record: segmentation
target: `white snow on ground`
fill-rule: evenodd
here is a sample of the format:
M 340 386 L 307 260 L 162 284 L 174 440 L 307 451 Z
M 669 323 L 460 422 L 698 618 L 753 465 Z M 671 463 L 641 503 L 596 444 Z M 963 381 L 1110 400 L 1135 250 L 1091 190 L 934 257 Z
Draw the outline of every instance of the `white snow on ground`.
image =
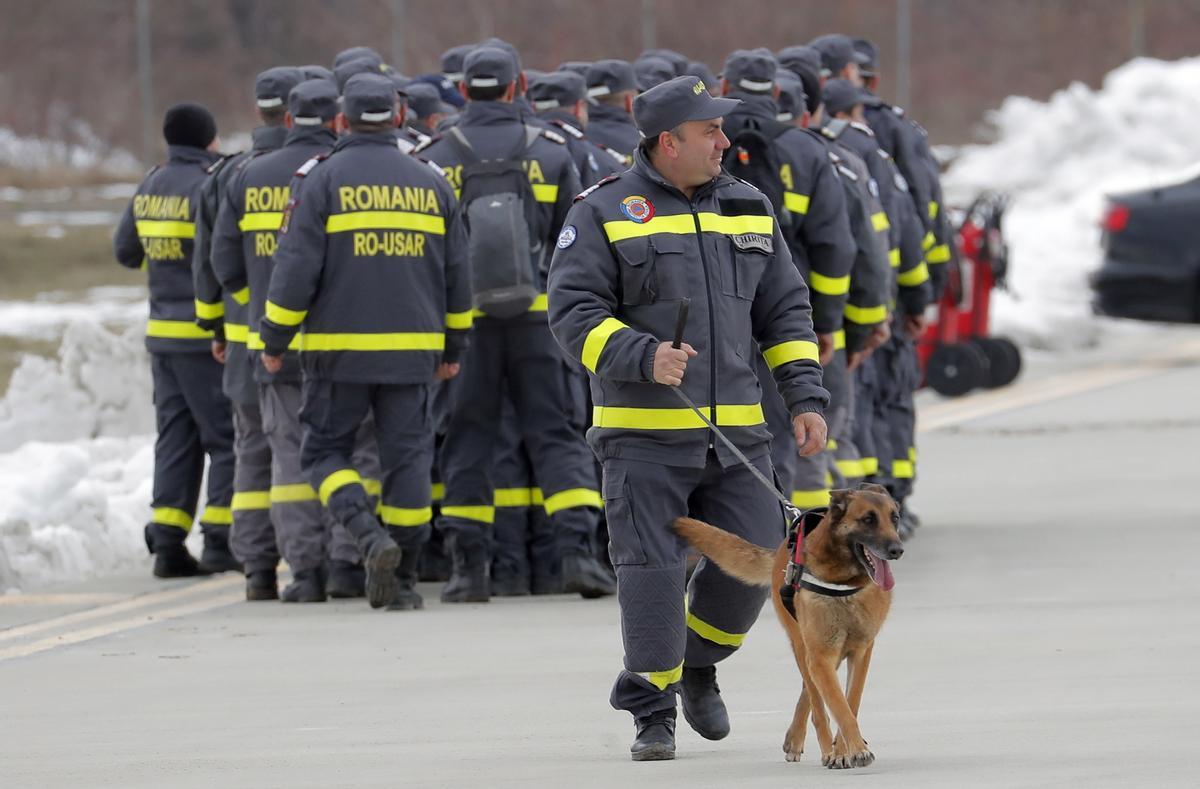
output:
M 1064 349 L 1094 343 L 1106 322 L 1092 317 L 1087 276 L 1101 263 L 1100 228 L 1105 195 L 1182 181 L 1200 161 L 1200 136 L 1189 132 L 1200 122 L 1200 57 L 1170 62 L 1139 58 L 1109 73 L 1098 91 L 1077 83 L 1054 94 L 1047 102 L 1011 96 L 988 119 L 995 132 L 995 143 L 964 147 L 943 179 L 948 204 L 963 206 L 984 189 L 1006 192 L 1013 198 L 1005 216 L 1005 236 L 1010 248 L 1011 294 L 998 293 L 993 302 L 993 324 L 997 333 L 1008 334 L 1027 346 Z
M 98 169 L 115 173 L 137 172 L 142 169 L 136 157 L 127 151 L 110 149 L 95 134 L 87 123 L 79 120 L 64 120 L 58 133 L 61 139 L 55 140 L 21 136 L 7 128 L 0 128 L 0 164 L 23 170 L 37 170 L 55 166 L 64 166 L 76 169 Z
M 138 287 L 107 287 L 90 289 L 85 301 L 62 301 L 53 293 L 43 294 L 37 301 L 0 301 L 0 336 L 27 337 L 41 339 L 53 339 L 62 335 L 67 326 L 95 322 L 120 328 L 142 324 L 147 316 L 148 308 L 145 289 Z

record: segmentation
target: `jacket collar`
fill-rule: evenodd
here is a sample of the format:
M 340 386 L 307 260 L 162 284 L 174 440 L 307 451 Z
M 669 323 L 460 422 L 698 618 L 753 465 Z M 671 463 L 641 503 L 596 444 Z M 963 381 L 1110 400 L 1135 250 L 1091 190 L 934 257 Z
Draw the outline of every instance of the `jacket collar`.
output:
M 168 162 L 197 163 L 206 167 L 220 158 L 219 154 L 198 147 L 181 145 L 167 145 Z
M 523 110 L 518 104 L 498 101 L 471 101 L 461 115 L 460 127 L 506 124 L 516 122 L 523 122 Z
M 255 128 L 252 132 L 252 150 L 257 151 L 274 150 L 283 146 L 288 136 L 289 131 L 286 127 L 282 126 L 265 126 Z
M 288 146 L 300 144 L 319 144 L 331 146 L 336 143 L 337 137 L 331 130 L 323 126 L 311 127 L 296 126 L 289 130 L 282 146 Z
M 355 147 L 361 145 L 384 145 L 396 147 L 396 138 L 391 130 L 379 132 L 353 132 L 337 139 L 333 150 L 338 151 L 350 147 Z
M 763 119 L 776 120 L 779 111 L 778 104 L 773 96 L 740 92 L 730 92 L 728 98 L 741 100 L 742 104 L 734 110 L 734 115 L 740 115 Z
M 646 180 L 676 195 L 683 201 L 694 203 L 702 199 L 712 192 L 717 186 L 728 181 L 730 177 L 723 172 L 708 182 L 700 186 L 694 191 L 691 202 L 680 189 L 669 182 L 657 171 L 639 146 L 634 153 L 633 171 Z

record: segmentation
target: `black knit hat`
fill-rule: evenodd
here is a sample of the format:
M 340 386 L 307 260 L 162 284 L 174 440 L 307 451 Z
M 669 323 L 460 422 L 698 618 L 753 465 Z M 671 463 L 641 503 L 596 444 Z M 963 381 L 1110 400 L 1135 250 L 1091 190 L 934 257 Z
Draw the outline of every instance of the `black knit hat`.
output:
M 163 123 L 163 135 L 168 145 L 188 146 L 202 149 L 207 148 L 217 136 L 217 128 L 214 117 L 207 108 L 195 103 L 185 102 L 170 107 L 166 112 Z

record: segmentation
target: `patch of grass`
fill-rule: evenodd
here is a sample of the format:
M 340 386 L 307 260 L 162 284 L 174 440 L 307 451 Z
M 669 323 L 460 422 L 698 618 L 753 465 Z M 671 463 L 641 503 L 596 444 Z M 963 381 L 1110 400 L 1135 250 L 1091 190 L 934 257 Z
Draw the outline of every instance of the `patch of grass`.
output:
M 89 288 L 100 286 L 127 286 L 145 284 L 145 272 L 126 270 L 114 260 L 112 248 L 112 227 L 63 227 L 64 235 L 60 238 L 46 237 L 45 228 L 20 226 L 6 223 L 0 225 L 0 278 L 3 287 L 0 296 L 5 300 L 28 300 L 48 291 L 64 291 L 71 294 L 81 294 Z

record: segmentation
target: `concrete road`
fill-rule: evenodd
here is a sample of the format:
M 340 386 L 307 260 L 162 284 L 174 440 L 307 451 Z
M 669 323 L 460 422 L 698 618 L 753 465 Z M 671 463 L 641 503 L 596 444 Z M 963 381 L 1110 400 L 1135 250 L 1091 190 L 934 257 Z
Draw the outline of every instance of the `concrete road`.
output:
M 1179 787 L 1200 785 L 1200 613 L 1200 459 L 1200 345 L 1195 334 L 1133 336 L 1089 355 L 1043 360 L 1015 387 L 952 402 L 922 397 L 919 511 L 926 523 L 898 564 L 893 615 L 878 642 L 860 721 L 878 761 L 867 769 L 836 773 L 824 770 L 812 750 L 797 765 L 784 763 L 780 746 L 800 684 L 782 633 L 768 610 L 739 655 L 720 667 L 721 685 L 732 714 L 733 733 L 721 743 L 702 740 L 682 723 L 677 761 L 636 765 L 628 760 L 631 721 L 607 707 L 608 688 L 621 659 L 616 603 L 560 598 L 501 600 L 478 606 L 441 607 L 431 586 L 423 613 L 380 613 L 359 602 L 298 607 L 240 602 L 240 578 L 224 577 L 193 583 L 156 583 L 148 578 L 119 578 L 0 601 L 0 787 L 123 787 L 610 786 Z M 1156 358 L 1136 362 L 1149 345 Z

